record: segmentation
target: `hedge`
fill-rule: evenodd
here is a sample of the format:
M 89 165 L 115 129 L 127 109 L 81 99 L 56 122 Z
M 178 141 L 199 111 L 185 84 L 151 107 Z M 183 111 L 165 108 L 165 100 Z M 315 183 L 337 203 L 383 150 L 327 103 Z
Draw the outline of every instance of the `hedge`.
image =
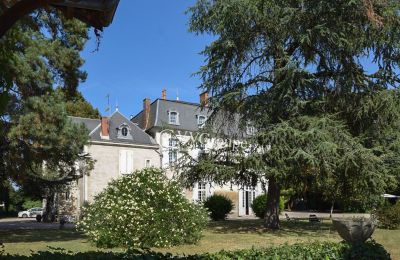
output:
M 352 246 L 343 242 L 339 243 L 326 242 L 320 243 L 318 242 L 307 244 L 302 243 L 290 245 L 285 245 L 263 249 L 250 249 L 234 251 L 221 251 L 217 253 L 212 253 L 184 256 L 174 256 L 170 254 L 164 254 L 148 251 L 132 251 L 124 253 L 98 252 L 73 253 L 60 249 L 53 249 L 53 251 L 40 252 L 36 253 L 29 257 L 25 256 L 7 255 L 2 256 L 0 250 L 0 258 L 5 260 L 10 259 L 22 259 L 45 260 L 52 259 L 59 260 L 80 259 L 84 260 L 105 259 L 169 259 L 208 260 L 249 259 L 286 259 L 290 260 L 303 259 L 314 259 L 337 260 L 348 259 L 361 260 L 378 259 L 383 260 L 390 259 L 389 253 L 379 244 L 374 241 L 370 241 L 363 244 Z

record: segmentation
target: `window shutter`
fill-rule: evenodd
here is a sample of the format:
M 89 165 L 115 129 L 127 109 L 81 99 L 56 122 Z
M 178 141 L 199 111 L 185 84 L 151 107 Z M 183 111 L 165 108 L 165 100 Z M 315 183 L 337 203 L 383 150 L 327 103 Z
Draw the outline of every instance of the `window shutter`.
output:
M 127 155 L 125 150 L 120 150 L 119 155 L 120 153 L 119 158 L 119 168 L 120 174 L 126 174 L 127 172 L 127 166 L 126 159 L 127 161 L 126 155 Z
M 126 151 L 127 153 L 126 158 L 127 156 L 127 173 L 129 174 L 133 172 L 133 151 Z

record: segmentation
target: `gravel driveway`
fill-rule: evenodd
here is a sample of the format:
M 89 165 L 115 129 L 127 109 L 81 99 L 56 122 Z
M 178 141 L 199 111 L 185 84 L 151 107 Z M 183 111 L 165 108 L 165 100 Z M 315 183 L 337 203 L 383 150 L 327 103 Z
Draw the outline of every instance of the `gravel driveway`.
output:
M 0 219 L 0 231 L 3 230 L 15 230 L 34 229 L 59 229 L 59 223 L 49 223 L 37 222 L 36 219 L 32 218 L 3 218 L 5 219 Z M 65 223 L 64 228 L 73 228 L 76 226 L 73 224 L 66 224 Z

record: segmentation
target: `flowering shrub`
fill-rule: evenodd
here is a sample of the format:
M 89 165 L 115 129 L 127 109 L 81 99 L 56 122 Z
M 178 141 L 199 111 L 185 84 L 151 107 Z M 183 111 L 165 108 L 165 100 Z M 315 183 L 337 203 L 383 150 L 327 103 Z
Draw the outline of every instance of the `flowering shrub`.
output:
M 182 194 L 180 186 L 175 182 L 167 179 L 161 170 L 153 168 L 140 170 L 110 182 L 106 189 L 97 196 L 92 203 L 83 208 L 82 218 L 78 223 L 78 229 L 83 231 L 100 247 L 125 247 L 134 248 L 157 247 L 165 247 L 197 242 L 201 236 L 201 232 L 207 223 L 207 213 L 201 206 L 190 203 Z

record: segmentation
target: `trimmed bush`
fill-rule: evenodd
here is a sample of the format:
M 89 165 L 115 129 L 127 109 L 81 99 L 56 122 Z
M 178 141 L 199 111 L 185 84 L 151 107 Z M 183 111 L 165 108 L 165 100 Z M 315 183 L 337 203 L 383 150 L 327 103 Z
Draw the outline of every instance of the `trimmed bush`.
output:
M 253 201 L 251 205 L 252 210 L 257 217 L 261 219 L 263 219 L 265 215 L 265 209 L 267 198 L 266 194 L 262 194 L 262 195 L 257 196 Z M 280 197 L 279 210 L 279 212 L 283 212 L 284 208 L 284 201 L 282 197 Z
M 325 259 L 368 260 L 373 259 L 386 260 L 390 260 L 390 255 L 381 245 L 372 241 L 366 243 L 354 246 L 344 243 L 338 243 L 326 242 L 320 243 L 284 245 L 276 247 L 272 247 L 264 249 L 249 249 L 234 251 L 222 251 L 215 253 L 211 253 L 183 256 L 174 256 L 170 254 L 165 254 L 148 251 L 143 252 L 137 251 L 130 251 L 126 253 L 121 253 L 103 252 L 99 251 L 95 252 L 89 252 L 75 253 L 61 249 L 53 249 L 51 253 L 50 251 L 34 253 L 28 257 L 18 257 L 18 259 L 28 259 L 32 260 L 41 259 L 63 260 L 76 259 L 88 260 L 113 259 L 161 259 L 216 260 L 241 259 L 301 259 L 316 260 Z M 16 259 L 18 256 L 5 255 L 1 259 Z
M 392 229 L 396 229 L 400 227 L 400 201 L 398 201 L 395 205 L 387 206 L 383 208 L 377 212 L 378 222 L 379 220 L 378 225 L 382 228 Z
M 225 220 L 227 216 L 232 210 L 234 206 L 232 200 L 222 195 L 214 194 L 206 199 L 204 203 L 204 207 L 210 212 L 210 216 L 212 220 L 216 221 L 221 220 Z
M 165 247 L 197 242 L 201 237 L 201 233 L 207 223 L 207 212 L 202 206 L 191 203 L 182 195 L 182 190 L 178 183 L 167 179 L 161 170 L 153 168 L 134 172 L 119 179 L 111 181 L 104 191 L 96 196 L 93 203 L 83 207 L 82 218 L 78 223 L 78 229 L 86 233 L 91 241 L 100 247 L 126 247 L 130 248 Z

